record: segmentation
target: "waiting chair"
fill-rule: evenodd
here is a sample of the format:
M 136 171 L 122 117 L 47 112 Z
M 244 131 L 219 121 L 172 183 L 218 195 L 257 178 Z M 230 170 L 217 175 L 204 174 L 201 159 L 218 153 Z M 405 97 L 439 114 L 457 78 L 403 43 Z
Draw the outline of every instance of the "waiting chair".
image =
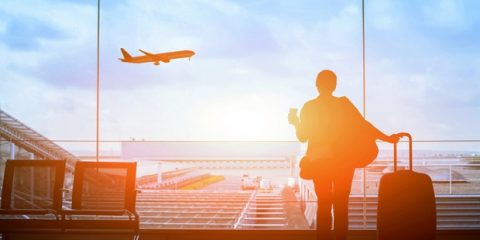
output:
M 60 213 L 62 206 L 62 190 L 64 181 L 66 160 L 7 160 L 4 175 L 0 214 L 0 232 L 4 234 L 8 239 L 8 234 L 16 232 L 47 231 L 61 231 L 62 223 L 60 217 Z
M 135 208 L 136 200 L 135 179 L 136 181 L 136 163 L 132 162 L 82 162 L 80 161 L 76 163 L 73 186 L 72 199 L 72 209 L 62 211 L 62 218 L 64 221 L 64 231 L 67 232 L 103 233 L 108 232 L 117 234 L 121 233 L 128 238 L 138 238 L 139 218 Z

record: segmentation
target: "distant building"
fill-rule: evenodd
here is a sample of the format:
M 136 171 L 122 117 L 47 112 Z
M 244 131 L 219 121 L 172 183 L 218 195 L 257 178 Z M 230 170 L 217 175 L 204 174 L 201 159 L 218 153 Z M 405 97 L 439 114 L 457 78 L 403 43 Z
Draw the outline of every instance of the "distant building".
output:
M 231 141 L 213 141 L 205 142 L 201 141 L 183 142 L 154 142 L 140 141 L 138 142 L 122 142 L 121 149 L 121 159 L 124 161 L 137 161 L 145 164 L 150 163 L 150 169 L 157 169 L 153 166 L 157 164 L 162 171 L 195 167 L 217 173 L 240 176 L 244 174 L 255 176 L 266 174 L 270 176 L 290 176 L 295 175 L 295 168 L 301 148 L 301 144 L 294 142 L 269 142 L 263 141 L 253 142 Z

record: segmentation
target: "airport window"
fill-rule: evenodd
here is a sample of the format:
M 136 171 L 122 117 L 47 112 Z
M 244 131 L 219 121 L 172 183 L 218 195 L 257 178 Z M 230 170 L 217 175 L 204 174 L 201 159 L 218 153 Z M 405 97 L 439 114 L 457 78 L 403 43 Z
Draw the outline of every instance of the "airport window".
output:
M 257 1 L 101 1 L 98 26 L 97 1 L 42 1 L 29 4 L 10 1 L 0 6 L 0 52 L 3 57 L 0 64 L 0 182 L 8 159 L 66 159 L 67 163 L 63 206 L 72 209 L 75 161 L 136 162 L 136 211 L 140 214 L 140 229 L 210 229 L 315 230 L 316 200 L 313 183 L 299 178 L 299 162 L 306 152 L 306 145 L 297 141 L 294 128 L 286 121 L 290 107 L 300 110 L 305 102 L 316 97 L 315 78 L 320 70 L 333 69 L 338 77 L 336 96 L 347 96 L 365 118 L 386 133 L 409 132 L 414 136 L 414 169 L 431 177 L 436 195 L 439 229 L 479 229 L 480 177 L 480 129 L 478 56 L 480 35 L 475 31 L 479 21 L 469 9 L 469 3 L 453 3 L 448 8 L 439 3 L 418 3 L 414 10 L 408 1 L 387 2 L 367 1 L 365 8 L 365 50 L 362 45 L 362 1 L 284 1 L 276 3 Z M 380 177 L 393 170 L 391 143 L 377 142 L 380 151 L 376 160 L 366 168 L 355 169 L 350 197 L 350 229 L 371 230 L 376 228 L 376 208 Z M 101 181 L 89 178 L 84 190 L 94 189 L 96 181 L 111 189 L 125 181 L 126 170 L 106 170 L 100 173 L 107 177 Z M 399 169 L 408 166 L 407 142 L 399 142 Z M 30 190 L 18 194 L 19 199 L 35 192 Z M 365 51 L 365 83 L 363 79 L 363 50 Z M 117 190 L 114 197 L 123 197 L 124 190 Z M 33 180 L 28 175 L 25 185 Z

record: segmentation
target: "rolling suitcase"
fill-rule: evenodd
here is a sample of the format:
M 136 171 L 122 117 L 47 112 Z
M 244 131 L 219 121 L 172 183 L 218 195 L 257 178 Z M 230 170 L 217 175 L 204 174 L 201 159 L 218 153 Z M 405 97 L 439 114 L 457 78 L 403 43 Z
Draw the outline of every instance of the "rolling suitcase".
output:
M 394 144 L 394 172 L 386 174 L 380 179 L 378 198 L 377 221 L 377 232 L 378 240 L 395 240 L 399 239 L 406 240 L 436 240 L 436 205 L 433 185 L 430 177 L 424 173 L 413 172 L 412 138 L 410 134 L 406 133 L 400 133 L 400 137 L 407 137 L 409 141 L 409 169 L 401 170 L 397 171 L 397 144 Z

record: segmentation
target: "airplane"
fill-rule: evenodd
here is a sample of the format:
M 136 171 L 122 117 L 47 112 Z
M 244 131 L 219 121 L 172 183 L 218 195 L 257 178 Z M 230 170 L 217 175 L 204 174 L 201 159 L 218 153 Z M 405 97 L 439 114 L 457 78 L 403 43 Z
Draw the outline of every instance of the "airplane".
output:
M 189 60 L 194 54 L 195 56 L 195 52 L 190 50 L 185 50 L 169 52 L 153 54 L 140 49 L 138 50 L 141 52 L 146 55 L 133 57 L 123 48 L 121 48 L 122 56 L 123 54 L 123 59 L 119 58 L 122 62 L 133 63 L 140 63 L 153 62 L 154 65 L 159 65 L 161 61 L 162 62 L 166 63 L 170 62 L 171 59 L 182 58 L 187 58 L 188 56 Z

